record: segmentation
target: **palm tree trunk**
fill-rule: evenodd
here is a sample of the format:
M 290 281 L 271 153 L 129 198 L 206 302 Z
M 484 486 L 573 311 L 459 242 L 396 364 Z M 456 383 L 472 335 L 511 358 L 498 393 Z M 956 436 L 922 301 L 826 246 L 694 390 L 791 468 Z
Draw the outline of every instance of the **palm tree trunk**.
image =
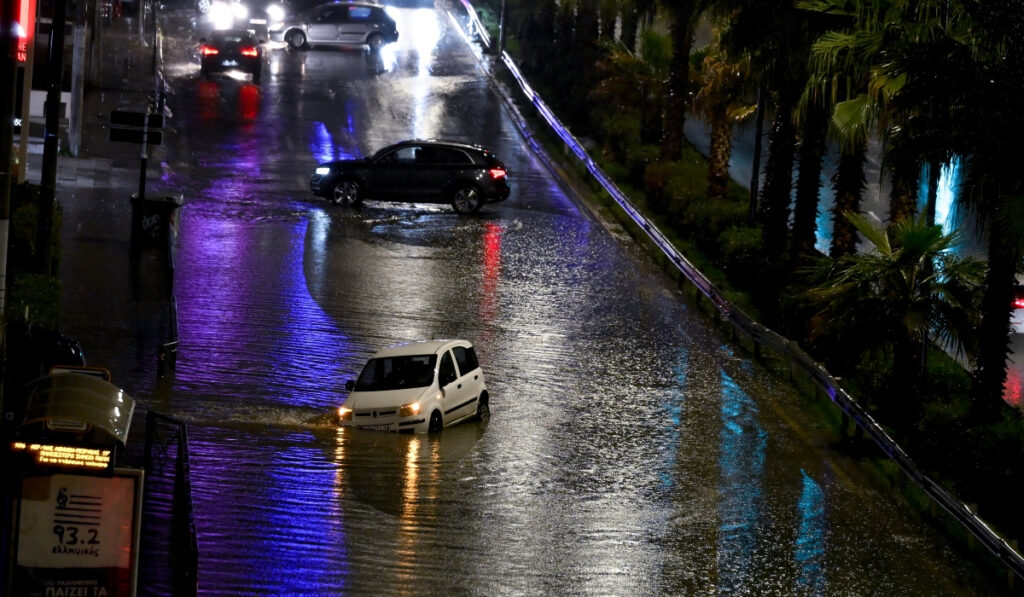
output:
M 756 112 L 755 140 L 754 144 L 752 166 L 751 181 L 749 187 L 749 207 L 748 218 L 751 223 L 755 221 L 758 210 L 758 199 L 760 188 L 760 162 L 762 150 L 762 143 L 764 119 L 766 104 L 766 89 L 762 86 L 758 91 L 758 102 Z
M 803 135 L 799 152 L 799 170 L 794 211 L 793 240 L 791 250 L 791 260 L 795 263 L 800 256 L 813 254 L 816 238 L 816 223 L 819 200 L 820 181 L 828 127 L 828 112 L 821 106 L 812 106 L 809 110 L 803 129 Z
M 769 135 L 769 144 L 764 187 L 761 201 L 764 220 L 764 240 L 766 252 L 770 255 L 778 255 L 785 249 L 791 200 L 793 164 L 796 140 L 792 114 L 796 99 L 785 93 L 780 95 L 774 119 Z
M 991 218 L 992 225 L 988 245 L 988 267 L 982 305 L 983 316 L 979 331 L 979 355 L 977 368 L 975 372 L 975 391 L 972 413 L 977 421 L 993 421 L 1001 406 L 1006 373 L 1006 363 L 1009 351 L 1010 314 L 1014 291 L 1015 274 L 1022 257 L 1014 242 L 1007 242 L 1005 220 L 996 213 Z
M 839 168 L 833 178 L 833 184 L 835 199 L 832 218 L 833 222 L 833 235 L 830 256 L 834 259 L 855 253 L 857 241 L 857 232 L 853 224 L 848 221 L 843 214 L 847 212 L 859 213 L 860 202 L 865 183 L 864 167 L 866 160 L 866 142 L 858 142 L 856 146 L 843 149 L 840 156 Z
M 918 185 L 920 178 L 920 162 L 912 157 L 903 155 L 902 152 L 896 151 L 896 156 L 892 158 L 891 178 L 892 182 L 890 197 L 889 226 L 901 220 L 914 217 L 917 205 Z
M 934 158 L 929 161 L 928 170 L 928 193 L 926 207 L 926 221 L 930 226 L 935 224 L 938 187 L 940 178 L 942 163 L 937 159 Z
M 725 197 L 729 178 L 729 163 L 731 151 L 732 128 L 726 114 L 719 114 L 712 119 L 710 137 L 708 195 L 709 200 L 719 200 Z
M 690 83 L 690 56 L 693 40 L 693 22 L 695 10 L 694 0 L 676 0 L 670 5 L 671 19 L 670 27 L 673 53 L 670 68 L 661 150 L 661 158 L 668 161 L 678 160 L 682 153 L 686 112 L 690 105 L 689 87 Z

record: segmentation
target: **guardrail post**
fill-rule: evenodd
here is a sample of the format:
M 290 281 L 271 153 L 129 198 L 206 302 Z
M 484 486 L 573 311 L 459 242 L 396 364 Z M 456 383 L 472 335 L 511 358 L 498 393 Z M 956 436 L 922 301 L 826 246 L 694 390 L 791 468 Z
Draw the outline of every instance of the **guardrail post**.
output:
M 968 543 L 968 547 L 969 551 L 974 551 L 976 543 L 975 537 L 973 533 L 967 532 Z M 977 511 L 978 505 L 975 503 L 968 503 L 967 506 L 971 513 L 977 515 Z
M 1008 587 L 1012 592 L 1014 589 L 1016 574 L 1012 568 L 1008 566 L 1007 569 L 1007 581 Z M 1019 550 L 1018 540 L 1014 539 L 1007 541 L 1011 547 L 1016 551 L 1020 551 Z

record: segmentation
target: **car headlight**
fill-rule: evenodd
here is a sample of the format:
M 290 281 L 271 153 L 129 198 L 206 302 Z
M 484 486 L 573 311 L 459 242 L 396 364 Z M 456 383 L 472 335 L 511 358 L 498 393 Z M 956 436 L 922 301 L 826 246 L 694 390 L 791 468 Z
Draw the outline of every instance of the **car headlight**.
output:
M 348 421 L 352 420 L 353 413 L 352 409 L 347 407 L 343 405 L 338 408 L 338 417 L 339 421 Z
M 266 8 L 266 12 L 270 21 L 276 24 L 278 22 L 284 20 L 285 12 L 283 7 L 277 4 L 272 4 Z
M 399 410 L 399 417 L 409 417 L 414 416 L 419 414 L 420 410 L 420 404 L 418 402 L 402 405 Z
M 323 176 L 324 175 L 326 175 L 330 173 L 330 168 L 325 166 L 320 166 L 315 169 L 315 174 Z

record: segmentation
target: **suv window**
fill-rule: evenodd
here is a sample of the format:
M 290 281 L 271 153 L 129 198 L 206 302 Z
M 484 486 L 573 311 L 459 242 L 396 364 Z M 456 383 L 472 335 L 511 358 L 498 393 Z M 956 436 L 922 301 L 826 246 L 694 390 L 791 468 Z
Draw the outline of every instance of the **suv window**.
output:
M 455 368 L 450 352 L 446 351 L 441 360 L 438 379 L 439 385 L 442 388 L 455 381 L 458 377 Z
M 348 6 L 348 20 L 353 21 L 364 21 L 369 20 L 372 15 L 373 11 L 371 7 L 363 6 Z
M 337 22 L 343 19 L 344 15 L 341 9 L 334 7 L 328 7 L 320 12 L 317 20 L 320 22 Z
M 422 150 L 420 146 L 403 146 L 381 157 L 379 161 L 381 163 L 408 164 L 416 161 L 418 152 Z
M 434 147 L 426 148 L 425 146 L 424 151 L 428 151 L 428 162 L 436 164 L 472 164 L 472 161 L 466 153 L 457 149 L 446 147 Z
M 479 364 L 473 347 L 465 348 L 467 347 L 455 346 L 452 350 L 459 369 L 460 374 L 464 375 L 478 368 Z

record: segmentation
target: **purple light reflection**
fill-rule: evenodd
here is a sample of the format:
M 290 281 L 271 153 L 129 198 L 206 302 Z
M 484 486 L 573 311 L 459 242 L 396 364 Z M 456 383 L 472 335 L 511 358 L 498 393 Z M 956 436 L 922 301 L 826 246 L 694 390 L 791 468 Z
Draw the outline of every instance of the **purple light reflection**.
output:
M 182 386 L 202 392 L 248 400 L 255 406 L 269 402 L 325 408 L 338 402 L 340 372 L 337 355 L 347 353 L 348 340 L 311 297 L 304 274 L 304 250 L 308 224 L 306 220 L 297 221 L 291 228 L 254 222 L 195 216 L 185 223 L 186 229 L 203 233 L 185 234 L 179 239 L 183 269 L 179 274 L 177 288 L 181 350 L 176 379 Z
M 356 159 L 362 155 L 358 148 L 348 149 L 336 145 L 334 138 L 323 121 L 316 121 L 313 126 L 310 143 L 310 151 L 319 163 L 327 162 L 339 159 Z M 348 133 L 354 133 L 354 125 L 350 112 L 347 120 L 348 126 Z

